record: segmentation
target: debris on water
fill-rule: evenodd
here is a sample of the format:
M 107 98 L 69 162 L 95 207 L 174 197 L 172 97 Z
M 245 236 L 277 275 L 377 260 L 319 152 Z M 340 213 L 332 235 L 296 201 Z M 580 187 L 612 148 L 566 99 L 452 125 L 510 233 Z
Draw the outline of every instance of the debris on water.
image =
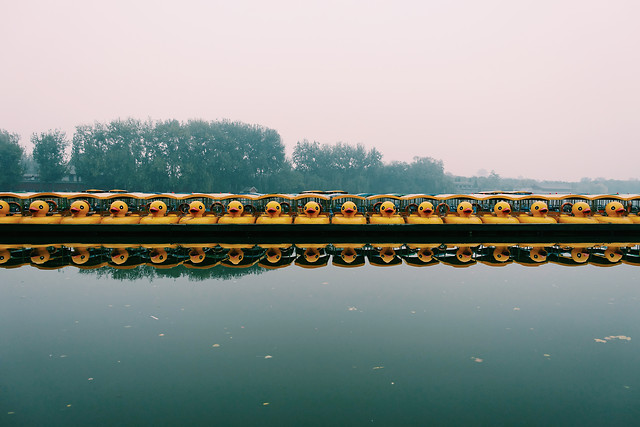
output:
M 133 326 L 129 325 L 125 325 L 124 328 L 130 328 Z
M 220 344 L 216 343 L 217 344 L 213 344 L 212 347 L 216 348 L 220 347 Z
M 69 357 L 65 354 L 63 354 L 58 357 L 63 358 Z
M 14 411 L 10 411 L 6 413 L 9 415 L 13 415 L 16 413 Z
M 412 314 L 416 314 L 416 311 L 413 310 L 409 312 Z
M 157 336 L 162 337 L 166 336 L 165 335 L 164 333 L 161 333 Z
M 328 285 L 330 283 L 326 282 L 323 282 L 320 284 L 324 285 Z
M 545 354 L 547 353 L 543 354 L 544 357 L 550 357 L 550 354 Z
M 600 343 L 605 343 L 609 341 L 616 340 L 616 339 L 624 341 L 630 341 L 631 339 L 632 338 L 624 335 L 619 335 L 617 336 L 607 336 L 602 339 L 598 338 L 594 338 L 594 341 Z
M 68 408 L 72 406 L 71 404 L 67 404 L 66 407 Z
M 353 306 L 349 306 L 348 309 L 348 311 L 356 311 L 358 310 L 357 307 Z
M 481 358 L 477 358 L 479 357 L 472 356 L 471 359 L 472 360 L 477 363 L 483 363 L 484 360 Z
M 265 354 L 264 359 L 270 359 L 274 357 L 271 355 L 266 355 Z
M 88 378 L 88 381 L 93 381 L 94 379 L 95 378 L 92 377 Z
M 515 307 L 514 306 L 513 311 L 520 311 L 520 308 L 519 307 Z
M 150 316 L 151 318 L 155 320 L 159 320 L 159 318 L 155 316 L 151 315 Z
M 384 369 L 384 366 L 376 366 L 372 368 L 373 370 Z
M 263 406 L 267 406 L 270 405 L 270 402 L 263 402 L 262 404 Z

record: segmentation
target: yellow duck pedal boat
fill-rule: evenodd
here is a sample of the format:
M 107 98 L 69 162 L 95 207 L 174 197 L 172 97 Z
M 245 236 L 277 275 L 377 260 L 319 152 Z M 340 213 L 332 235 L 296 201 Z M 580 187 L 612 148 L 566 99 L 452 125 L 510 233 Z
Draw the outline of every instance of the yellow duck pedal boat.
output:
M 140 215 L 129 215 L 128 210 L 128 205 L 124 202 L 119 200 L 111 203 L 110 207 L 110 216 L 104 217 L 101 218 L 101 224 L 138 224 L 140 221 Z
M 584 202 L 576 202 L 572 207 L 572 212 L 573 216 L 562 214 L 558 219 L 558 223 L 569 223 L 592 224 L 597 224 L 598 222 L 596 219 L 590 216 L 591 210 L 588 204 Z
M 480 217 L 482 223 L 499 224 L 518 224 L 519 222 L 517 218 L 511 216 L 511 207 L 508 202 L 500 201 L 494 207 L 494 214 L 486 214 Z
M 547 215 L 548 211 L 548 205 L 544 202 L 536 202 L 531 205 L 530 211 L 530 215 L 523 214 L 518 216 L 519 223 L 557 223 L 556 219 Z
M 60 223 L 63 224 L 99 224 L 101 221 L 101 215 L 88 215 L 90 208 L 89 204 L 85 201 L 76 200 L 71 204 L 70 208 L 71 216 L 63 217 Z
M 422 202 L 417 208 L 417 213 L 408 215 L 405 219 L 407 224 L 443 224 L 443 219 L 436 215 L 433 215 L 435 211 L 432 202 Z
M 16 214 L 10 215 L 10 205 L 7 201 L 0 200 L 0 224 L 13 224 L 21 222 L 22 218 L 22 214 Z
M 458 206 L 456 210 L 457 214 L 450 214 L 446 215 L 443 219 L 444 223 L 451 224 L 481 224 L 482 220 L 478 217 L 473 214 L 473 208 L 470 202 L 461 202 Z
M 227 213 L 218 219 L 218 224 L 252 224 L 256 222 L 256 218 L 250 214 L 244 214 L 245 209 L 242 203 L 238 201 L 231 201 L 227 206 Z
M 624 216 L 625 210 L 623 205 L 619 202 L 609 202 L 605 208 L 606 216 L 600 215 L 593 216 L 597 221 L 601 223 L 620 224 L 633 224 L 632 219 L 627 216 Z
M 150 214 L 140 218 L 140 224 L 158 225 L 165 224 L 177 224 L 180 218 L 176 215 L 166 215 L 167 211 L 167 207 L 165 203 L 161 201 L 155 201 L 150 204 L 149 209 Z
M 205 215 L 206 210 L 204 205 L 202 202 L 194 201 L 189 204 L 188 215 L 179 219 L 179 224 L 212 224 L 217 223 L 218 217 L 214 215 Z
M 358 213 L 356 204 L 350 201 L 342 203 L 340 214 L 335 214 L 331 219 L 331 224 L 344 224 L 359 225 L 366 224 L 367 220 L 365 216 Z
M 22 216 L 20 223 L 25 224 L 58 224 L 62 219 L 62 215 L 56 214 L 51 216 L 47 216 L 50 209 L 48 202 L 40 200 L 36 200 L 30 204 L 29 211 L 31 212 L 31 216 Z
M 316 202 L 311 201 L 305 204 L 303 211 L 304 215 L 297 216 L 294 220 L 294 224 L 329 224 L 330 222 L 329 216 L 321 214 L 321 209 L 320 205 Z
M 396 208 L 394 204 L 390 201 L 386 201 L 381 204 L 379 209 L 379 213 L 372 214 L 369 218 L 369 223 L 374 224 L 404 224 L 405 222 L 404 218 L 396 213 Z
M 271 201 L 267 203 L 265 209 L 265 213 L 256 219 L 256 223 L 261 224 L 292 224 L 293 220 L 291 216 L 286 214 L 282 214 L 282 209 L 281 204 L 275 201 Z

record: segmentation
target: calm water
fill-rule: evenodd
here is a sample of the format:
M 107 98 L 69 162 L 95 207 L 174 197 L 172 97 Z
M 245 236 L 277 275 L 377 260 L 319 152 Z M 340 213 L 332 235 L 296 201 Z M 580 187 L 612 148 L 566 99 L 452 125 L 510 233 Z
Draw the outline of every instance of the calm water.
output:
M 640 268 L 622 264 L 608 269 L 591 265 L 570 268 L 549 263 L 535 268 L 512 264 L 497 268 L 479 264 L 461 270 L 440 264 L 419 269 L 404 265 L 383 267 L 305 269 L 295 266 L 225 279 L 154 278 L 114 279 L 107 269 L 84 273 L 73 266 L 47 272 L 28 266 L 0 271 L 0 425 L 376 425 L 633 425 L 640 418 Z

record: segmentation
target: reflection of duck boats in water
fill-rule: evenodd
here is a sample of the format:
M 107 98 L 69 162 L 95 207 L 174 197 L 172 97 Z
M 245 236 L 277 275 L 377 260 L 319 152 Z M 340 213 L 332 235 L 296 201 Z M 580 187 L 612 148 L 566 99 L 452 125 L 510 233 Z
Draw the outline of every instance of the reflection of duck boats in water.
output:
M 295 260 L 295 265 L 305 268 L 316 268 L 326 266 L 329 260 L 329 256 L 326 251 L 326 245 L 304 244 L 297 246 L 296 252 L 297 256 Z
M 401 244 L 389 245 L 372 244 L 373 248 L 368 251 L 367 255 L 370 264 L 375 266 L 384 267 L 398 265 L 402 263 L 402 259 L 399 255 L 406 255 L 407 250 L 403 248 Z
M 291 264 L 296 258 L 294 245 L 290 245 L 282 247 L 269 245 L 269 247 L 263 246 L 266 250 L 263 257 L 259 260 L 258 265 L 264 268 L 271 269 L 275 269 L 285 267 Z
M 588 248 L 580 247 L 564 247 L 552 252 L 548 255 L 548 259 L 550 262 L 567 266 L 576 266 L 587 265 L 590 257 L 590 252 Z
M 239 247 L 236 245 L 232 245 L 226 252 L 226 257 L 219 263 L 227 267 L 238 268 L 246 268 L 255 265 L 261 259 L 265 252 L 265 249 L 253 245 L 249 247 Z
M 365 263 L 365 253 L 362 245 L 355 246 L 345 245 L 337 245 L 329 252 L 332 256 L 332 264 L 339 267 L 351 268 L 363 266 Z
M 436 264 L 440 263 L 437 257 L 438 248 L 431 245 L 408 244 L 407 246 L 408 250 L 406 254 L 403 258 L 405 262 L 409 265 L 414 266 L 427 266 Z
M 333 265 L 341 267 L 357 267 L 365 265 L 366 259 L 372 266 L 397 266 L 404 263 L 410 266 L 426 266 L 441 263 L 455 267 L 465 267 L 479 263 L 491 266 L 502 266 L 512 262 L 527 266 L 538 266 L 548 262 L 569 266 L 592 264 L 599 266 L 612 266 L 621 264 L 640 265 L 640 245 L 615 243 L 605 245 L 589 243 L 581 244 L 569 244 L 503 245 L 496 244 L 468 245 L 454 244 L 435 246 L 427 244 L 328 244 L 309 243 L 297 245 L 285 244 L 229 244 L 201 246 L 160 243 L 131 247 L 71 244 L 67 245 L 36 245 L 24 247 L 16 245 L 0 245 L 0 268 L 12 268 L 28 265 L 44 269 L 56 269 L 68 266 L 74 266 L 80 269 L 91 269 L 108 266 L 120 269 L 129 269 L 143 266 L 165 269 L 183 266 L 187 269 L 210 269 L 217 265 L 236 268 L 247 268 L 253 266 L 266 269 L 282 268 L 293 263 L 304 268 L 313 268 L 325 266 L 331 261 Z
M 441 250 L 438 260 L 444 264 L 454 267 L 468 267 L 476 263 L 476 260 L 474 258 L 474 252 L 471 246 L 465 246 L 453 247 L 451 248 L 447 247 L 443 250 Z
M 476 260 L 484 264 L 488 264 L 494 266 L 504 266 L 512 262 L 510 249 L 506 246 L 484 246 L 478 253 Z

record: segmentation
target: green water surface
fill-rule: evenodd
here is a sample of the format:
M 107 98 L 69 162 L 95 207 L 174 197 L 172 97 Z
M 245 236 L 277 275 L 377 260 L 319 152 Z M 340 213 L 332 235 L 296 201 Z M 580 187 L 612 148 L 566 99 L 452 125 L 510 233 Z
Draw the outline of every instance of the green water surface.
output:
M 634 425 L 640 422 L 640 268 L 627 265 L 605 268 L 589 265 L 570 267 L 548 264 L 533 268 L 513 263 L 499 268 L 482 265 L 459 269 L 441 265 L 419 268 L 409 266 L 305 269 L 296 266 L 223 279 L 194 280 L 187 277 L 113 278 L 108 270 L 84 272 L 72 267 L 47 272 L 28 266 L 0 271 L 0 425 L 49 426 L 101 425 L 125 426 L 218 425 L 222 426 L 469 425 Z

